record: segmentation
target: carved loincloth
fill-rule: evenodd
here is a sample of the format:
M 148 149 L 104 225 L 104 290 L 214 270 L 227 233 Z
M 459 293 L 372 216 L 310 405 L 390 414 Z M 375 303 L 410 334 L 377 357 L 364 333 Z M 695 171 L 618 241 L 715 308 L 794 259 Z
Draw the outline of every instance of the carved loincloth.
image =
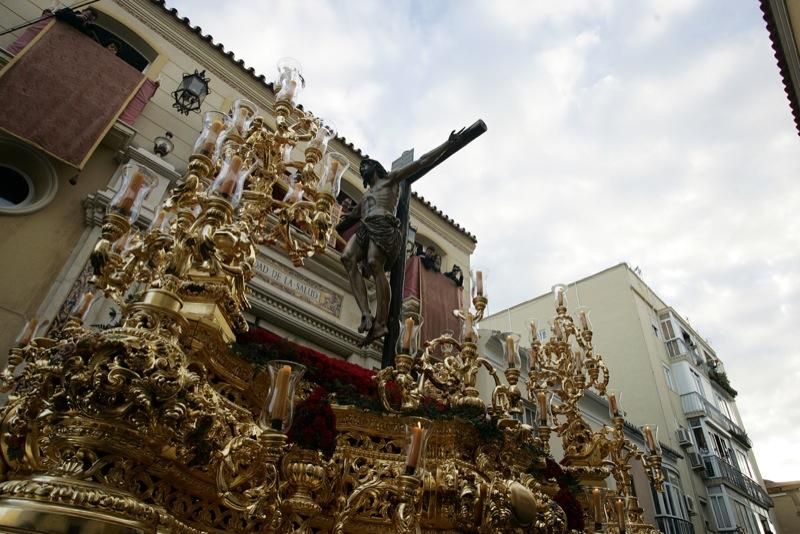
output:
M 388 215 L 373 215 L 365 217 L 361 220 L 361 224 L 357 231 L 355 238 L 357 243 L 361 249 L 365 251 L 365 261 L 370 241 L 374 243 L 383 251 L 386 258 L 384 265 L 384 270 L 389 270 L 397 259 L 403 248 L 403 240 L 400 230 L 400 221 L 396 217 Z

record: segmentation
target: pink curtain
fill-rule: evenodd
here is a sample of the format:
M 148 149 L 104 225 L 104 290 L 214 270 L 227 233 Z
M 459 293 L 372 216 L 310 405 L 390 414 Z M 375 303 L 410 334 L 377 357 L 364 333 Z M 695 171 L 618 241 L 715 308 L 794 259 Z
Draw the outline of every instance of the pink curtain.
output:
M 146 79 L 134 97 L 129 103 L 121 115 L 120 120 L 125 123 L 132 126 L 144 109 L 146 105 L 154 95 L 159 86 L 159 82 Z
M 15 55 L 21 51 L 27 44 L 31 42 L 36 35 L 53 19 L 50 17 L 39 21 L 27 27 L 21 36 L 7 48 L 7 51 L 13 55 Z M 48 13 L 43 13 L 44 17 Z
M 423 319 L 421 340 L 426 341 L 436 338 L 447 330 L 451 331 L 457 339 L 460 335 L 460 321 L 452 314 L 453 310 L 459 309 L 459 297 L 463 288 L 457 287 L 455 283 L 441 273 L 427 270 L 423 267 L 419 256 L 412 256 L 407 259 L 404 286 L 404 298 L 415 297 L 421 301 L 421 312 Z

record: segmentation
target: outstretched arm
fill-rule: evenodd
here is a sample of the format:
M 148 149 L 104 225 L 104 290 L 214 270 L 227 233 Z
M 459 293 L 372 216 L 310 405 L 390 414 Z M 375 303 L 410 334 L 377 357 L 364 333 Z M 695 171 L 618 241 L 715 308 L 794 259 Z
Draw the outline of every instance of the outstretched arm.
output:
M 399 183 L 407 179 L 411 184 L 443 161 L 464 147 L 487 130 L 486 124 L 481 120 L 479 120 L 467 128 L 463 128 L 457 132 L 453 131 L 444 143 L 425 154 L 417 160 L 395 171 L 389 172 L 389 179 L 394 183 Z

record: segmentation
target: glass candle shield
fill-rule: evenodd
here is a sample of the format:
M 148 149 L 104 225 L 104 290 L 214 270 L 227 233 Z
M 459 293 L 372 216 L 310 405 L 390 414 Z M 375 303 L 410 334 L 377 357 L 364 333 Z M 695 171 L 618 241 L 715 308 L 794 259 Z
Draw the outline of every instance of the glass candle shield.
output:
M 175 213 L 170 211 L 166 211 L 163 209 L 159 209 L 155 217 L 149 227 L 149 231 L 164 234 L 168 234 L 171 226 L 177 217 Z
M 332 121 L 326 120 L 320 120 L 320 124 L 313 138 L 308 144 L 308 148 L 312 148 L 318 150 L 321 154 L 325 155 L 330 140 L 334 138 L 336 134 L 336 129 Z
M 605 504 L 608 490 L 606 488 L 594 487 L 584 487 L 584 492 L 587 503 L 587 507 L 585 511 L 587 519 L 586 524 L 594 526 L 594 531 L 599 531 L 608 520 Z
M 225 155 L 220 171 L 211 186 L 209 192 L 213 195 L 224 198 L 230 202 L 232 206 L 236 207 L 240 201 L 245 180 L 258 166 L 258 162 L 248 162 L 233 150 L 229 150 Z
M 400 327 L 397 345 L 397 350 L 398 354 L 416 355 L 420 347 L 421 330 L 421 326 L 423 322 L 423 318 L 418 314 L 414 313 L 404 313 L 400 321 Z
M 479 297 L 487 298 L 488 296 L 486 290 L 486 282 L 489 274 L 483 270 L 474 271 L 470 270 L 471 290 L 472 298 Z
M 612 389 L 608 389 L 606 392 L 609 408 L 609 414 L 611 418 L 619 417 L 623 417 L 624 413 L 621 402 L 622 398 L 622 393 L 620 390 Z
M 650 455 L 655 455 L 660 454 L 661 450 L 660 444 L 658 440 L 658 426 L 654 424 L 644 424 L 641 428 L 647 450 Z
M 505 360 L 508 368 L 515 368 L 519 369 L 521 364 L 520 360 L 519 351 L 520 336 L 515 333 L 506 333 L 503 340 L 503 344 Z
M 553 393 L 546 391 L 536 391 L 537 420 L 538 426 L 549 426 L 552 418 L 551 412 L 551 408 Z
M 28 320 L 25 325 L 16 338 L 14 343 L 14 347 L 18 348 L 22 348 L 28 345 L 33 337 L 39 323 L 38 319 L 34 318 Z
M 251 101 L 244 99 L 238 99 L 234 101 L 230 111 L 230 122 L 235 134 L 241 137 L 246 136 L 249 127 L 258 110 L 257 106 Z
M 230 127 L 230 117 L 218 111 L 210 111 L 205 113 L 203 121 L 203 129 L 196 141 L 193 148 L 193 153 L 201 155 L 213 160 L 215 155 L 218 138 L 223 131 Z
M 591 323 L 589 317 L 590 311 L 588 307 L 584 306 L 579 306 L 576 311 L 577 313 L 577 321 L 576 323 L 579 329 L 584 330 L 591 330 Z
M 566 285 L 562 284 L 557 284 L 552 287 L 552 291 L 554 302 L 555 308 L 566 307 L 567 305 L 567 299 L 566 297 L 567 289 Z
M 100 295 L 89 292 L 85 292 L 82 296 L 74 305 L 71 311 L 71 315 L 79 318 L 83 321 L 86 317 L 94 302 L 98 300 Z
M 406 436 L 403 454 L 405 458 L 405 474 L 411 476 L 417 476 L 421 474 L 424 466 L 424 462 L 428 439 L 431 433 L 432 424 L 429 420 L 421 418 L 412 418 L 405 426 L 405 432 Z
M 334 152 L 325 155 L 323 159 L 323 171 L 317 185 L 317 191 L 335 197 L 339 194 L 340 185 L 342 176 L 349 166 L 347 159 L 341 154 Z
M 466 342 L 475 343 L 478 338 L 477 331 L 474 322 L 474 318 L 468 308 L 462 312 L 464 316 L 462 322 L 461 341 Z
M 137 219 L 143 202 L 149 193 L 157 183 L 157 178 L 147 169 L 135 163 L 129 163 L 122 168 L 120 188 L 111 200 L 109 206 L 109 210 L 117 213 L 127 218 L 131 224 Z
M 278 78 L 275 85 L 277 91 L 276 100 L 290 103 L 292 105 L 296 105 L 299 94 L 304 87 L 304 81 L 301 72 L 301 66 L 299 62 L 292 58 L 283 58 L 277 63 L 278 74 Z
M 269 361 L 267 367 L 270 379 L 270 388 L 265 405 L 259 420 L 259 425 L 262 429 L 283 432 L 287 432 L 291 425 L 293 414 L 295 389 L 297 384 L 306 370 L 305 366 L 293 362 L 280 360 Z

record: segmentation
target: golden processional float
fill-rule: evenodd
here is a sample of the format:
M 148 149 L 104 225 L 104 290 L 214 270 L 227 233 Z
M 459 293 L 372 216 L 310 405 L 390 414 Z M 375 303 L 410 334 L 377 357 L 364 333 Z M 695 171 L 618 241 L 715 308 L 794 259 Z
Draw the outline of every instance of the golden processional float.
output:
M 297 402 L 306 402 L 315 386 L 297 360 L 274 358 L 258 367 L 230 348 L 237 332 L 245 331 L 246 284 L 253 275 L 257 243 L 281 246 L 297 266 L 313 254 L 324 254 L 334 234 L 331 212 L 348 159 L 326 148 L 335 131 L 295 104 L 303 83 L 296 63 L 280 62 L 272 130 L 253 103 L 238 99 L 228 113 L 208 112 L 183 179 L 161 205 L 148 229 L 134 227 L 140 208 L 156 180 L 145 168 L 128 163 L 102 226 L 102 236 L 91 256 L 95 289 L 123 307 L 121 326 L 98 330 L 82 323 L 93 296 L 86 294 L 62 329 L 48 337 L 34 337 L 32 324 L 23 331 L 0 378 L 9 400 L 0 413 L 0 530 L 14 532 L 146 533 L 363 532 L 658 532 L 644 521 L 629 478 L 631 460 L 641 460 L 657 490 L 662 481 L 656 428 L 644 427 L 647 452 L 625 439 L 618 399 L 608 394 L 613 424 L 594 432 L 576 407 L 587 389 L 605 396 L 609 375 L 601 357 L 593 352 L 591 327 L 584 311 L 576 323 L 567 311 L 563 286 L 556 288 L 552 336 L 541 344 L 533 324 L 529 373 L 520 386 L 519 337 L 506 338 L 507 369 L 500 371 L 478 352 L 476 327 L 488 303 L 478 287 L 470 309 L 458 311 L 464 328 L 459 340 L 448 334 L 420 345 L 418 316 L 403 316 L 395 363 L 367 381 L 378 401 L 368 409 L 357 402 L 326 405 L 334 420 L 332 450 L 324 452 L 289 439 Z M 538 407 L 537 428 L 520 423 L 521 386 Z M 481 367 L 490 374 L 495 385 L 487 407 L 475 385 Z M 547 458 L 553 432 L 562 440 L 564 456 L 558 464 Z M 288 174 L 294 175 L 287 195 L 280 201 L 272 191 Z M 564 505 L 565 490 L 575 506 Z

